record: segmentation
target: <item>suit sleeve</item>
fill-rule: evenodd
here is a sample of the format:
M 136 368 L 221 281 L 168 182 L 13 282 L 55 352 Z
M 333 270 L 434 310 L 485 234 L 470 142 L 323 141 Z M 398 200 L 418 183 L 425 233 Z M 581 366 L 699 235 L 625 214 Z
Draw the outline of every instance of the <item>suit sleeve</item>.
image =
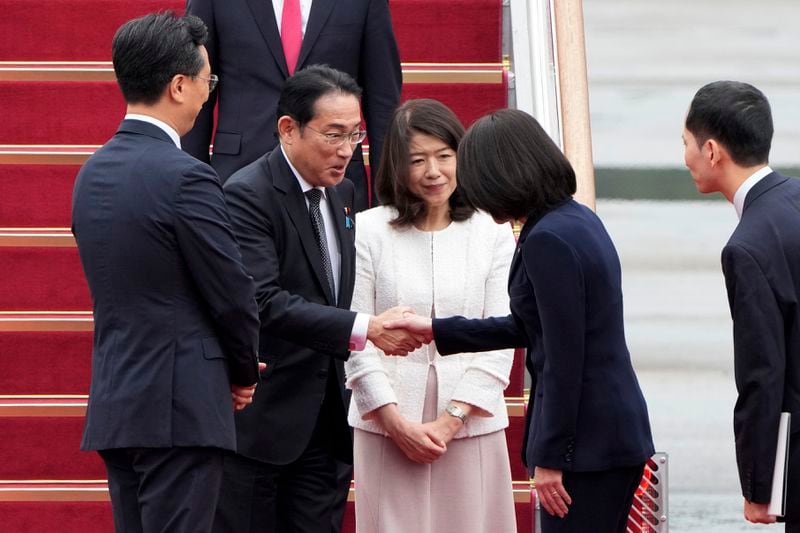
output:
M 203 106 L 195 121 L 193 128 L 181 139 L 181 145 L 184 151 L 203 162 L 210 163 L 209 151 L 214 127 L 214 110 L 216 106 L 218 91 L 216 90 L 210 93 L 207 101 Z M 214 15 L 214 0 L 187 0 L 186 7 L 186 13 L 201 18 L 208 28 L 208 38 L 205 44 L 208 54 L 212 73 L 220 71 L 217 61 L 217 39 Z
M 236 237 L 241 247 L 243 259 L 255 281 L 256 293 L 262 328 L 262 332 L 311 349 L 345 360 L 349 357 L 349 344 L 356 313 L 351 311 L 308 301 L 302 296 L 285 289 L 281 284 L 280 258 L 276 242 L 281 237 L 268 213 L 268 200 L 240 181 L 228 181 L 225 188 L 225 197 Z
M 515 352 L 511 349 L 488 351 L 473 359 L 467 367 L 456 387 L 451 399 L 473 405 L 494 416 L 498 398 L 509 384 L 509 377 Z M 491 268 L 485 281 L 484 296 L 483 317 L 508 315 L 509 310 L 509 300 L 507 288 L 510 266 L 515 247 L 515 243 L 512 231 L 508 224 L 496 227 L 494 242 L 490 244 L 493 255 Z
M 774 463 L 778 424 L 782 406 L 786 358 L 785 335 L 781 310 L 767 278 L 755 258 L 740 246 L 728 245 L 722 251 L 722 264 L 733 322 L 735 377 L 738 395 L 734 411 L 734 425 L 737 459 L 743 495 L 750 502 L 765 503 L 769 501 Z
M 178 246 L 200 293 L 207 304 L 217 329 L 221 344 L 227 358 L 232 383 L 244 386 L 258 382 L 257 351 L 259 323 L 253 281 L 243 267 L 240 253 L 232 232 L 220 184 L 216 176 L 208 166 L 199 163 L 187 169 L 183 174 L 177 194 L 175 214 L 175 229 Z
M 386 371 L 381 360 L 382 356 L 372 342 L 368 341 L 363 351 L 353 352 L 345 365 L 347 380 L 346 384 L 353 392 L 353 400 L 362 418 L 381 406 L 398 401 Z M 377 238 L 382 228 L 367 228 L 358 223 L 359 214 L 357 218 L 356 249 L 356 274 L 354 291 L 351 309 L 355 311 L 375 315 L 376 311 L 375 266 L 372 246 L 378 246 Z
M 402 84 L 402 72 L 398 50 L 387 0 L 370 0 L 369 11 L 366 18 L 366 27 L 361 47 L 361 55 L 358 81 L 363 90 L 362 107 L 368 133 L 370 149 L 369 159 L 371 176 L 376 176 L 384 138 L 392 115 L 399 103 Z M 374 180 L 371 181 L 372 198 L 376 198 Z
M 457 353 L 477 352 L 500 349 L 526 346 L 526 341 L 523 330 L 517 326 L 514 318 L 510 314 L 504 317 L 468 318 L 457 316 L 445 318 L 437 318 L 432 321 L 433 335 L 438 351 L 441 355 L 449 355 Z
M 576 432 L 579 405 L 582 390 L 586 326 L 585 282 L 581 263 L 573 247 L 558 236 L 550 232 L 543 231 L 530 234 L 521 250 L 522 258 L 536 297 L 536 305 L 541 325 L 541 338 L 544 362 L 540 388 L 542 396 L 535 401 L 541 402 L 540 429 L 531 448 L 535 451 L 529 467 L 538 466 L 563 470 L 571 466 L 563 460 L 563 451 L 571 445 Z

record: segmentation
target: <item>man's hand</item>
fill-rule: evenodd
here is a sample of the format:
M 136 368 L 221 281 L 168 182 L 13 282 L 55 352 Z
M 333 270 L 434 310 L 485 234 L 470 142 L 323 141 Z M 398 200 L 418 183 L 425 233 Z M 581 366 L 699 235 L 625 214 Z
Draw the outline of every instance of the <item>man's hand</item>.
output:
M 436 441 L 427 427 L 423 424 L 408 421 L 399 414 L 396 404 L 388 404 L 378 409 L 377 416 L 389 436 L 407 457 L 411 461 L 423 464 L 431 463 L 443 455 L 446 451 L 445 443 Z
M 770 524 L 776 522 L 776 517 L 768 514 L 767 512 L 768 508 L 768 504 L 764 503 L 758 503 L 750 502 L 745 499 L 744 502 L 744 516 L 747 521 L 754 523 Z
M 243 409 L 252 402 L 257 384 L 255 383 L 249 386 L 243 386 L 231 385 L 231 393 L 233 404 L 234 411 L 239 411 Z M 258 362 L 258 372 L 263 371 L 266 367 L 266 363 Z
M 420 347 L 424 344 L 424 336 L 400 329 L 389 330 L 384 327 L 384 322 L 401 319 L 407 315 L 413 315 L 413 311 L 410 307 L 399 306 L 387 310 L 377 316 L 370 317 L 367 335 L 367 339 L 380 349 L 387 355 L 399 355 L 404 356 Z
M 433 340 L 432 323 L 432 319 L 414 314 L 410 312 L 405 312 L 402 319 L 396 319 L 388 321 L 383 324 L 384 328 L 391 330 L 404 330 L 422 339 L 425 344 L 429 343 Z
M 568 512 L 568 506 L 573 502 L 562 483 L 562 471 L 536 466 L 534 473 L 534 486 L 541 504 L 549 514 L 563 518 Z

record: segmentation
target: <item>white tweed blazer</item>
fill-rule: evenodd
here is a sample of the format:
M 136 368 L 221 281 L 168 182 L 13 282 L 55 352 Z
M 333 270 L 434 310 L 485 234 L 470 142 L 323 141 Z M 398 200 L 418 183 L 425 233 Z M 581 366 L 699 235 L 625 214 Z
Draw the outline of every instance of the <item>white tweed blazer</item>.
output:
M 413 227 L 397 229 L 388 224 L 397 215 L 394 208 L 381 206 L 357 214 L 356 235 L 356 278 L 351 310 L 376 315 L 396 305 L 409 305 L 420 315 L 443 317 L 458 315 L 469 317 L 504 316 L 509 313 L 508 276 L 515 245 L 510 224 L 497 225 L 486 213 L 477 212 L 467 221 L 451 223 L 447 228 L 434 232 L 424 232 Z M 502 350 L 471 354 L 455 354 L 444 357 L 437 353 L 434 342 L 404 357 L 387 356 L 369 341 L 363 351 L 353 352 L 346 363 L 347 385 L 353 392 L 348 423 L 357 428 L 385 435 L 383 427 L 376 420 L 363 420 L 365 415 L 386 404 L 396 403 L 401 414 L 408 420 L 421 421 L 429 365 L 435 366 L 438 379 L 438 413 L 443 412 L 450 399 L 474 405 L 489 413 L 490 417 L 472 416 L 454 438 L 476 436 L 500 430 L 509 425 L 503 392 L 508 385 L 514 350 Z

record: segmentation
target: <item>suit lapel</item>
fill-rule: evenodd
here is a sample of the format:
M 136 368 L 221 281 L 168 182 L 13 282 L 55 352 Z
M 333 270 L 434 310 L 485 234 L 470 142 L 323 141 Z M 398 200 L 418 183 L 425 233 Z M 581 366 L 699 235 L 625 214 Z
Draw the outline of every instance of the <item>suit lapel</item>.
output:
M 302 68 L 312 49 L 321 31 L 328 19 L 335 4 L 336 0 L 314 0 L 309 14 L 309 18 L 303 40 L 297 65 L 297 70 Z
M 351 275 L 354 249 L 347 233 L 352 230 L 346 228 L 345 213 L 344 206 L 335 188 L 329 186 L 326 190 L 327 197 L 332 211 L 332 218 L 334 222 L 336 235 L 338 240 L 341 259 L 340 269 L 339 290 L 337 301 L 339 305 L 346 304 L 349 309 L 349 304 L 343 296 L 347 292 L 347 288 L 352 285 Z
M 281 71 L 284 77 L 288 77 L 288 70 L 282 44 L 278 30 L 276 15 L 272 6 L 272 2 L 268 0 L 246 0 L 261 34 Z
M 274 186 L 283 193 L 285 198 L 284 205 L 288 215 L 296 229 L 307 259 L 315 274 L 319 286 L 324 293 L 329 305 L 335 305 L 335 300 L 331 293 L 312 225 L 305 197 L 297 180 L 290 168 L 279 146 L 269 156 L 270 169 L 273 176 Z

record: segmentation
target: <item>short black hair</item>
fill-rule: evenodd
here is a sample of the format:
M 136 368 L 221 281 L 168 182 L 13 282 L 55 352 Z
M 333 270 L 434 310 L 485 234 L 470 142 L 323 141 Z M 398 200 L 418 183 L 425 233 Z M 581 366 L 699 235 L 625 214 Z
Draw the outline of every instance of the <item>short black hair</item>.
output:
M 348 74 L 325 65 L 312 65 L 297 72 L 285 81 L 279 98 L 276 117 L 289 116 L 297 122 L 301 128 L 316 117 L 316 103 L 322 97 L 332 93 L 339 93 L 352 95 L 360 99 L 362 91 L 354 79 Z
M 715 81 L 704 86 L 694 95 L 684 126 L 695 138 L 699 147 L 709 139 L 714 139 L 725 147 L 734 162 L 743 167 L 749 167 L 768 162 L 774 130 L 769 102 L 762 92 L 750 84 L 734 81 Z
M 453 111 L 439 101 L 428 99 L 416 99 L 407 101 L 395 111 L 386 133 L 378 170 L 375 178 L 377 195 L 383 204 L 395 207 L 399 215 L 390 223 L 394 226 L 409 226 L 422 219 L 427 213 L 427 206 L 424 200 L 412 193 L 408 185 L 410 161 L 409 157 L 411 137 L 416 133 L 422 133 L 439 139 L 455 152 L 465 132 L 463 125 Z M 458 184 L 449 199 L 451 221 L 462 221 L 470 218 L 475 211 L 474 207 L 466 205 L 461 196 Z
M 206 42 L 208 31 L 202 20 L 192 15 L 178 16 L 172 12 L 150 13 L 127 22 L 117 30 L 112 43 L 112 59 L 117 81 L 127 103 L 152 105 L 157 102 L 174 76 L 178 74 L 196 76 L 204 66 L 204 60 L 198 48 Z
M 574 170 L 567 159 L 535 119 L 523 111 L 512 109 L 504 109 L 483 117 L 470 126 L 458 149 L 458 178 L 466 203 L 487 212 L 497 220 L 507 220 L 538 216 L 572 196 L 576 190 L 576 180 Z

